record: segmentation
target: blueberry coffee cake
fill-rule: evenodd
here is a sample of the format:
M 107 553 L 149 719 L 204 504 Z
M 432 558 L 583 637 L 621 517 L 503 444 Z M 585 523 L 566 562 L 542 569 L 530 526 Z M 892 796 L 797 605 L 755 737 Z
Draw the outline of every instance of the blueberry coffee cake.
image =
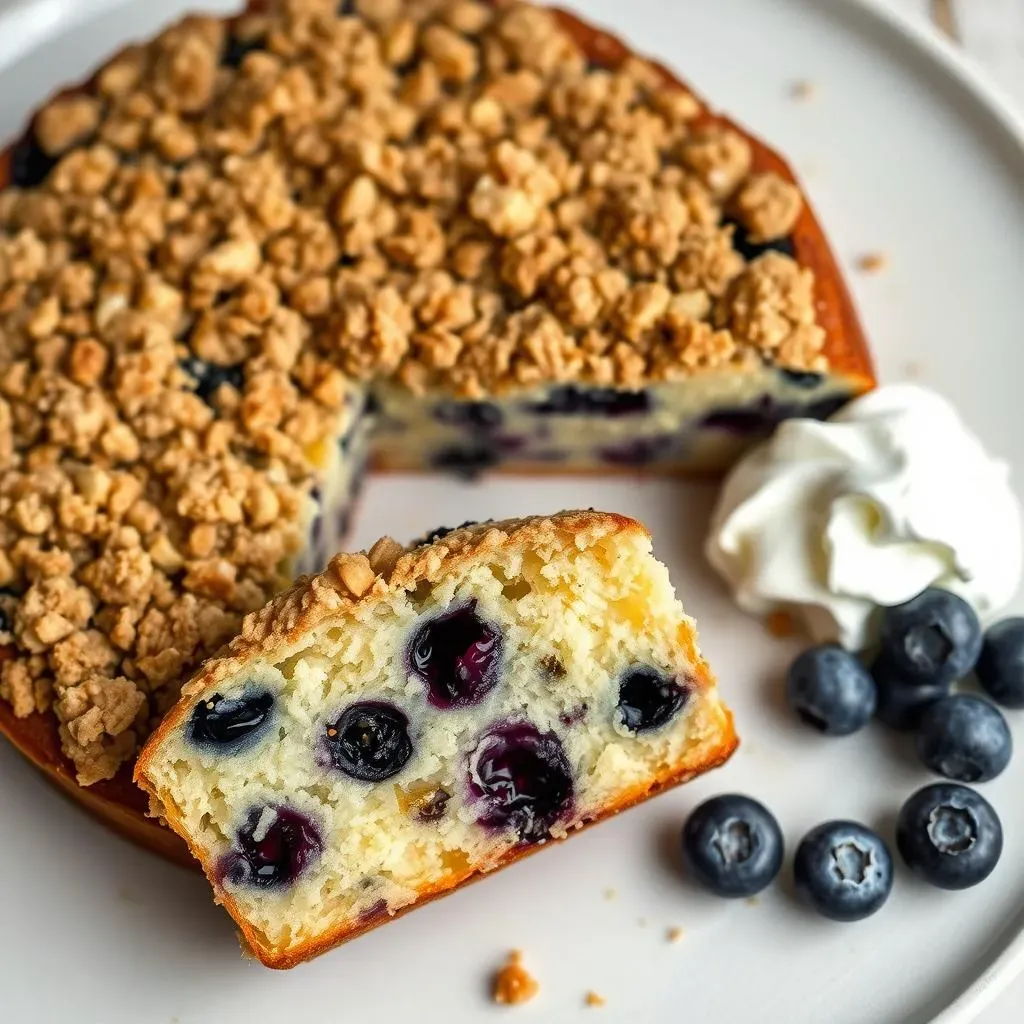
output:
M 181 682 L 298 572 L 318 570 L 342 544 L 364 466 L 443 469 L 716 471 L 787 415 L 824 415 L 872 384 L 870 361 L 847 293 L 823 235 L 784 161 L 655 66 L 566 14 L 519 3 L 496 5 L 468 0 L 280 0 L 253 4 L 240 18 L 192 17 L 113 57 L 87 84 L 52 99 L 0 161 L 0 530 L 0 728 L 53 778 L 142 841 L 164 847 L 169 834 L 146 823 L 128 778 L 137 750 L 178 697 Z
M 268 966 L 287 967 L 606 816 L 723 762 L 736 746 L 732 722 L 696 645 L 695 633 L 641 524 L 618 515 L 569 511 L 555 516 L 466 526 L 405 548 L 385 537 L 366 554 L 335 556 L 322 574 L 306 578 L 246 619 L 242 633 L 192 679 L 137 761 L 136 780 L 152 795 L 154 810 L 184 837 L 254 954 Z

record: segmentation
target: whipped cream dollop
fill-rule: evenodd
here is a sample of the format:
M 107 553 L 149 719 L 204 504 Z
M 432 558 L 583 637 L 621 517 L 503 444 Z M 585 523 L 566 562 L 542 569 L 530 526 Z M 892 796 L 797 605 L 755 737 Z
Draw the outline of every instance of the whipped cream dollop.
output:
M 781 609 L 799 616 L 815 641 L 835 640 L 854 651 L 876 640 L 879 607 L 903 603 L 933 584 L 965 597 L 983 619 L 1008 604 L 1020 581 L 1022 556 L 1021 508 L 1009 484 L 1008 464 L 991 456 L 945 398 L 921 386 L 901 384 L 881 388 L 850 403 L 828 422 L 800 419 L 783 422 L 774 435 L 739 462 L 723 485 L 706 544 L 706 557 L 727 582 L 741 608 L 762 615 Z

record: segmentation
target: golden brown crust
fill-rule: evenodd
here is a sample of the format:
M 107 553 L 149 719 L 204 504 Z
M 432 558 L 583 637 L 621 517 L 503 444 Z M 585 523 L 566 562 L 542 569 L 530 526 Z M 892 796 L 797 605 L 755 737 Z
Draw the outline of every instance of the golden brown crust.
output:
M 804 201 L 793 232 L 797 261 L 814 272 L 817 319 L 825 334 L 824 355 L 832 371 L 846 377 L 852 390 L 865 390 L 874 384 L 869 354 L 851 300 L 825 238 L 808 204 Z M 140 841 L 149 847 L 160 846 L 157 827 L 143 817 L 134 806 L 124 770 L 108 783 L 98 783 L 91 796 L 70 781 L 74 771 L 60 751 L 56 720 L 50 715 L 15 719 L 6 705 L 0 708 L 0 729 L 25 753 L 73 795 L 79 795 L 92 811 L 116 823 L 125 815 L 134 820 Z M 631 54 L 626 47 L 608 34 L 586 25 L 570 13 L 558 12 L 562 25 L 570 32 L 594 64 L 610 67 L 620 66 Z M 704 108 L 694 125 L 714 125 L 736 131 L 751 147 L 751 170 L 756 173 L 774 173 L 785 182 L 794 182 L 794 176 L 782 158 L 732 122 Z M 76 381 L 88 382 L 96 371 L 97 349 L 84 344 L 74 348 Z M 80 103 L 63 112 L 70 115 L 65 123 L 47 126 L 47 134 L 89 123 L 95 112 Z M 0 189 L 10 177 L 10 150 L 0 153 Z M 36 694 L 29 688 L 26 698 L 42 706 L 49 698 L 35 679 Z M 666 83 L 678 86 L 679 80 L 664 67 L 658 68 Z M 249 8 L 255 12 L 268 6 L 263 0 L 253 0 Z M 79 90 L 67 89 L 59 95 L 72 98 Z M 103 650 L 96 650 L 91 656 L 103 657 Z M 49 741 L 41 740 L 49 732 Z
M 217 871 L 204 850 L 193 844 L 175 807 L 162 802 L 146 770 L 162 744 L 199 703 L 223 681 L 240 674 L 258 660 L 279 660 L 309 630 L 351 610 L 358 603 L 379 601 L 393 591 L 413 588 L 422 580 L 435 582 L 485 553 L 512 546 L 532 548 L 555 540 L 594 539 L 615 534 L 650 535 L 644 525 L 624 515 L 591 511 L 564 512 L 554 516 L 473 524 L 456 529 L 437 540 L 412 547 L 398 558 L 388 576 L 376 575 L 373 585 L 354 595 L 343 583 L 343 569 L 356 556 L 338 555 L 323 573 L 302 579 L 244 622 L 242 633 L 221 654 L 207 662 L 183 689 L 181 701 L 169 712 L 140 755 L 133 778 L 151 796 L 170 826 L 181 834 L 211 880 Z M 288 969 L 391 919 L 506 866 L 543 847 L 536 845 L 513 849 L 486 870 L 477 869 L 449 877 L 436 886 L 421 889 L 414 903 L 389 916 L 386 911 L 353 927 L 346 924 L 301 945 L 284 950 L 267 945 L 262 936 L 246 922 L 230 892 L 219 892 L 220 900 L 235 919 L 250 950 L 267 967 Z M 700 763 L 678 766 L 620 793 L 619 798 L 569 834 L 594 824 L 726 762 L 738 744 L 731 713 L 723 706 L 724 723 L 717 743 Z M 692 631 L 681 625 L 679 639 L 698 691 L 714 687 L 714 680 L 697 649 Z

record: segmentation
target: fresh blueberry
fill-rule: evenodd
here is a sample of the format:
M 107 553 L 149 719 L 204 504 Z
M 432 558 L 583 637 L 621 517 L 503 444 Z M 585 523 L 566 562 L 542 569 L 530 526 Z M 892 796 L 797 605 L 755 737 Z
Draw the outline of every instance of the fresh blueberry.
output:
M 304 814 L 291 808 L 280 806 L 255 807 L 248 815 L 246 822 L 239 832 L 232 850 L 221 859 L 218 873 L 223 880 L 235 885 L 251 885 L 261 888 L 279 887 L 293 883 L 322 852 L 323 843 L 318 827 Z
M 493 402 L 445 400 L 437 404 L 433 410 L 434 417 L 438 422 L 481 433 L 486 433 L 499 429 L 503 423 L 504 417 L 500 408 Z
M 968 787 L 951 783 L 936 783 L 920 789 L 905 802 L 899 813 L 896 828 L 897 848 L 909 868 L 932 885 L 949 890 L 966 889 L 981 882 L 992 872 L 999 860 L 1003 846 L 1002 826 L 996 811 L 983 797 Z
M 238 68 L 249 53 L 267 49 L 267 42 L 265 37 L 257 37 L 245 40 L 241 39 L 232 33 L 227 36 L 221 59 L 222 66 Z
M 59 161 L 58 157 L 50 156 L 40 145 L 33 130 L 29 131 L 12 147 L 10 159 L 10 182 L 15 187 L 25 189 L 36 187 L 42 184 Z
M 1024 708 L 1024 618 L 1016 617 L 1002 620 L 989 628 L 985 635 L 981 652 L 975 669 L 979 682 L 988 694 L 998 703 L 1006 707 L 1017 709 Z
M 926 709 L 948 695 L 952 683 L 910 682 L 893 668 L 883 653 L 876 658 L 871 671 L 877 687 L 877 718 L 889 727 L 901 731 L 916 729 Z
M 639 733 L 654 730 L 666 724 L 680 711 L 690 696 L 690 688 L 649 667 L 636 667 L 628 671 L 621 680 L 617 705 L 623 726 L 631 733 Z
M 945 590 L 930 587 L 906 603 L 883 609 L 881 621 L 881 650 L 892 665 L 908 682 L 951 683 L 964 677 L 976 664 L 982 645 L 982 633 L 978 619 L 972 608 L 961 598 Z
M 268 725 L 275 702 L 273 695 L 265 690 L 227 699 L 217 692 L 196 705 L 189 720 L 187 734 L 192 742 L 201 747 L 215 747 L 222 748 L 241 745 L 240 741 L 253 737 Z
M 485 471 L 498 465 L 502 460 L 499 452 L 494 445 L 485 443 L 452 446 L 444 448 L 435 453 L 431 460 L 432 466 L 437 469 L 449 472 L 467 481 L 477 480 Z
M 652 409 L 652 399 L 648 390 L 630 391 L 611 388 L 582 388 L 571 384 L 551 389 L 542 400 L 528 405 L 529 410 L 540 415 L 565 415 L 598 416 L 614 418 L 645 413 Z
M 706 800 L 689 815 L 682 833 L 683 864 L 699 883 L 716 895 L 730 898 L 751 896 L 766 888 L 776 877 L 781 867 L 784 848 L 782 832 L 775 817 L 760 803 L 744 795 L 723 795 Z
M 408 731 L 409 722 L 405 714 L 397 708 L 384 702 L 364 701 L 349 705 L 336 721 L 327 728 L 327 746 L 333 765 L 352 778 L 368 782 L 379 782 L 397 775 L 411 759 L 413 747 Z
M 981 698 L 965 694 L 955 694 L 943 698 L 929 707 L 923 714 L 916 736 L 916 748 L 919 757 L 928 768 L 945 777 L 961 782 L 973 783 L 991 780 L 1005 769 L 1012 755 L 1012 737 L 1004 717 L 996 707 Z
M 824 916 L 834 920 L 847 922 L 864 919 L 879 910 L 889 896 L 893 882 L 893 863 L 889 849 L 881 837 L 867 827 L 853 821 L 830 821 L 815 827 L 803 839 L 797 849 L 794 862 L 794 876 L 797 893 L 802 900 Z
M 849 396 L 841 393 L 828 395 L 806 404 L 792 402 L 780 403 L 767 394 L 746 406 L 722 408 L 703 417 L 700 424 L 706 428 L 717 429 L 743 436 L 757 436 L 769 433 L 787 419 L 800 418 L 827 420 L 849 402 Z
M 871 675 L 856 657 L 837 645 L 824 645 L 808 649 L 798 656 L 792 664 L 787 675 L 787 700 L 790 706 L 804 722 L 826 735 L 841 736 L 856 732 L 869 722 L 876 708 L 876 687 Z
M 222 366 L 209 363 L 194 356 L 188 356 L 180 362 L 181 368 L 196 381 L 194 392 L 207 404 L 211 404 L 219 388 L 225 383 L 240 392 L 244 390 L 244 374 L 242 366 Z
M 795 259 L 796 247 L 792 237 L 788 236 L 764 242 L 753 242 L 744 226 L 737 221 L 728 220 L 724 223 L 733 225 L 732 246 L 748 263 L 769 251 L 775 251 Z
M 573 797 L 572 772 L 561 742 L 553 732 L 542 733 L 531 723 L 506 723 L 494 727 L 478 741 L 469 761 L 469 790 L 479 803 L 478 821 L 482 824 L 500 830 L 513 828 L 521 840 L 533 842 L 546 838 L 552 825 L 565 815 L 571 806 Z
M 497 684 L 502 645 L 499 629 L 477 616 L 475 600 L 422 624 L 414 635 L 409 651 L 409 661 L 412 672 L 426 684 L 429 704 L 442 709 L 462 708 L 479 703 Z

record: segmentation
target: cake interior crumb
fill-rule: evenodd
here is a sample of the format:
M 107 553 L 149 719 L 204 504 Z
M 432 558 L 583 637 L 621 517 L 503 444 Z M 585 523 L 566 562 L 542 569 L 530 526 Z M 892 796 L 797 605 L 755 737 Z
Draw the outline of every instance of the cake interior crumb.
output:
M 596 992 L 591 990 L 586 993 L 585 1000 L 585 1004 L 589 1007 L 602 1007 L 606 1005 L 606 998 Z
M 528 1002 L 536 996 L 539 990 L 539 982 L 522 966 L 522 952 L 514 949 L 509 955 L 507 962 L 495 975 L 493 987 L 493 1002 L 506 1005 L 516 1005 Z

